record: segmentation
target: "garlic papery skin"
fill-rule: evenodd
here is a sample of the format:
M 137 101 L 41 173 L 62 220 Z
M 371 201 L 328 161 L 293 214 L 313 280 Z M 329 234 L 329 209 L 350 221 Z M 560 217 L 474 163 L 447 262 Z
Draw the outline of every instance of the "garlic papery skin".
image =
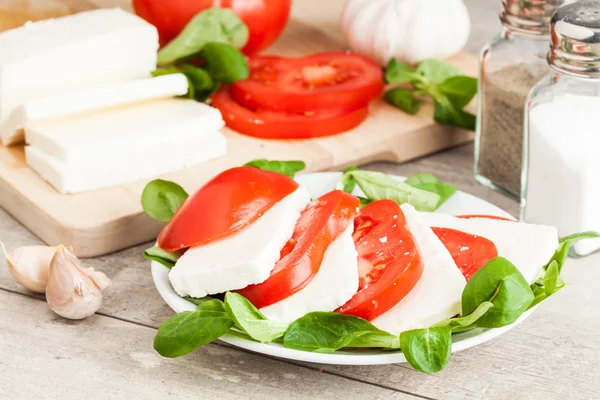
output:
M 102 303 L 102 290 L 111 285 L 111 280 L 104 274 L 91 268 L 83 268 L 80 261 L 63 246 L 59 245 L 50 264 L 46 294 L 47 303 L 54 312 L 67 319 L 83 319 L 95 313 L 100 307 Z
M 46 289 L 48 278 L 49 265 L 56 251 L 57 247 L 41 246 L 26 246 L 18 248 L 8 254 L 3 244 L 0 242 L 10 273 L 19 284 L 32 291 L 40 293 L 44 293 Z
M 455 54 L 465 47 L 470 33 L 470 20 L 468 11 L 462 0 L 347 0 L 342 16 L 342 29 L 350 47 L 355 52 L 365 56 L 385 67 L 392 58 L 412 64 L 418 63 L 429 58 L 443 59 Z

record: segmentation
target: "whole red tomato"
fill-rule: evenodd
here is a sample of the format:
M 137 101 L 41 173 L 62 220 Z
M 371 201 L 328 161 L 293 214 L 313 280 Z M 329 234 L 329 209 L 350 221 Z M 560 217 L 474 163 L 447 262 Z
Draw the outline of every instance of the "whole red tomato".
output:
M 157 27 L 162 44 L 166 44 L 180 32 L 193 16 L 205 9 L 213 7 L 232 8 L 249 28 L 250 34 L 249 41 L 243 49 L 243 53 L 250 54 L 263 50 L 275 41 L 284 29 L 290 14 L 291 0 L 133 0 L 134 11 L 140 16 Z

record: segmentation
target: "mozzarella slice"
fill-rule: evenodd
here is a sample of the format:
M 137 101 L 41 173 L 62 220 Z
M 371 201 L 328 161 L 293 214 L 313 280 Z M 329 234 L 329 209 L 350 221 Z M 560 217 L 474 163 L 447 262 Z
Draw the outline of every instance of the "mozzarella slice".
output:
M 29 100 L 52 96 L 57 94 L 103 86 L 135 79 L 148 77 L 156 67 L 158 44 L 158 34 L 155 27 L 134 14 L 118 9 L 102 9 L 26 24 L 21 27 L 0 34 L 0 122 L 4 121 L 12 110 Z
M 450 254 L 419 213 L 411 206 L 404 203 L 401 207 L 410 231 L 418 247 L 424 266 L 423 274 L 410 293 L 391 309 L 370 322 L 378 328 L 396 335 L 408 330 L 429 327 L 447 318 L 453 317 L 461 312 L 461 295 L 467 282 L 455 264 Z
M 337 238 L 330 244 L 325 253 L 319 270 L 313 278 L 302 290 L 279 302 L 261 309 L 262 313 L 271 320 L 286 322 L 291 322 L 310 312 L 317 311 L 333 311 L 347 302 L 357 292 L 359 283 L 358 270 L 358 256 L 352 236 L 354 226 L 350 226 Z
M 554 227 L 483 218 L 477 218 L 465 219 L 443 214 L 433 213 L 422 213 L 423 219 L 432 227 L 450 228 L 486 238 L 494 243 L 498 251 L 498 255 L 511 261 L 529 283 L 533 283 L 541 274 L 543 266 L 548 263 L 558 246 L 558 233 Z
M 256 221 L 238 233 L 207 244 L 191 248 L 179 259 L 168 275 L 175 292 L 182 296 L 203 297 L 207 295 L 221 293 L 232 290 L 241 289 L 249 285 L 264 282 L 269 276 L 280 256 L 280 251 L 292 236 L 297 221 L 311 199 L 306 187 L 300 186 L 297 190 L 283 199 L 268 210 Z
M 0 126 L 0 138 L 4 145 L 16 144 L 24 140 L 23 129 L 25 124 L 49 118 L 66 116 L 72 114 L 156 99 L 172 97 L 186 94 L 188 90 L 188 82 L 184 74 L 173 74 L 152 78 L 146 78 L 100 88 L 77 91 L 30 101 L 24 103 L 11 112 L 8 118 Z

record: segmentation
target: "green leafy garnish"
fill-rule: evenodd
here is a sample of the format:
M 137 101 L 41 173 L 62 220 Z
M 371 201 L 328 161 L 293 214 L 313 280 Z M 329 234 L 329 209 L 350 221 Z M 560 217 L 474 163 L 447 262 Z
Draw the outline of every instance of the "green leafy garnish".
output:
M 357 183 L 353 176 L 352 176 L 351 172 L 360 170 L 356 166 L 351 166 L 346 169 L 343 174 L 341 178 L 336 185 L 336 190 L 342 190 L 347 193 L 352 194 L 356 187 Z
M 236 327 L 246 333 L 253 339 L 262 343 L 269 343 L 283 336 L 288 326 L 288 324 L 268 320 L 252 303 L 242 296 L 236 293 L 228 292 L 225 296 L 225 308 L 229 316 L 234 322 Z
M 294 178 L 296 174 L 306 168 L 306 164 L 302 161 L 282 161 L 276 160 L 256 159 L 245 164 L 245 166 L 249 166 L 263 170 L 275 172 L 285 175 L 291 178 Z
M 455 67 L 437 60 L 430 59 L 424 61 L 415 69 L 399 61 L 391 60 L 387 68 L 385 76 L 387 82 L 392 84 L 411 83 L 412 90 L 401 88 L 394 88 L 384 93 L 384 99 L 389 103 L 409 113 L 414 114 L 419 110 L 418 95 L 425 95 L 431 97 L 434 102 L 434 120 L 440 123 L 473 130 L 475 126 L 475 116 L 462 110 L 470 102 L 477 92 L 477 79 L 465 76 Z
M 202 51 L 206 44 L 210 42 L 226 43 L 237 49 L 241 49 L 247 42 L 249 37 L 249 32 L 247 27 L 241 19 L 232 10 L 224 8 L 211 8 L 201 12 L 194 17 L 190 21 L 176 38 L 158 51 L 158 65 L 165 65 L 173 63 L 179 60 L 193 56 Z
M 486 301 L 480 304 L 472 313 L 465 316 L 457 317 L 448 319 L 440 322 L 434 325 L 434 327 L 440 327 L 447 326 L 451 328 L 453 332 L 458 332 L 474 328 L 478 320 L 482 318 L 488 311 L 490 308 L 495 307 L 493 303 Z
M 560 238 L 559 243 L 570 242 L 571 245 L 574 244 L 580 240 L 587 239 L 600 238 L 600 233 L 593 231 L 585 231 L 587 232 L 583 232 L 574 234 Z
M 155 220 L 162 222 L 168 222 L 183 203 L 187 199 L 188 195 L 184 189 L 176 183 L 169 181 L 158 179 L 152 181 L 147 184 L 142 194 L 141 201 L 145 213 Z
M 249 76 L 249 69 L 247 61 L 244 55 L 237 49 L 231 45 L 226 43 L 210 42 L 205 44 L 199 55 L 206 60 L 205 69 L 215 80 L 230 84 L 239 80 L 247 79 Z
M 451 355 L 452 345 L 451 328 L 447 326 L 443 327 L 434 327 L 426 329 L 419 329 L 403 332 L 400 336 L 400 346 L 408 361 L 414 368 L 422 372 L 429 373 L 433 373 L 441 371 L 447 364 Z
M 429 173 L 418 173 L 408 178 L 405 183 L 416 188 L 428 191 L 439 195 L 440 199 L 437 205 L 438 208 L 456 193 L 457 189 L 455 186 L 441 181 L 436 177 Z
M 167 267 L 172 268 L 183 253 L 182 251 L 169 252 L 164 250 L 157 246 L 154 246 L 144 251 L 144 256 L 148 259 L 158 262 Z

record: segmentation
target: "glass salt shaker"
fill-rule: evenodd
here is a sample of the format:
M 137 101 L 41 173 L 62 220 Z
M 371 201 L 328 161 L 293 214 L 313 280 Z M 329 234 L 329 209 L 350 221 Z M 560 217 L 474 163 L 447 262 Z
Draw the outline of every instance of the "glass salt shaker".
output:
M 550 71 L 544 59 L 548 48 L 550 19 L 554 11 L 560 6 L 573 0 L 502 0 L 503 9 L 500 15 L 503 30 L 481 51 L 480 60 L 478 107 L 478 114 L 475 143 L 474 164 L 474 176 L 479 183 L 518 199 L 520 193 L 523 111 L 527 95 L 535 83 Z
M 522 161 L 523 165 L 521 203 L 521 219 L 527 222 L 556 226 L 560 236 L 586 231 L 600 231 L 600 133 L 596 117 L 600 109 L 600 0 L 584 0 L 558 8 L 551 21 L 551 46 L 546 58 L 552 73 L 534 86 L 527 100 L 525 119 Z M 576 243 L 572 250 L 575 255 L 586 255 L 600 248 L 600 239 L 591 239 Z

